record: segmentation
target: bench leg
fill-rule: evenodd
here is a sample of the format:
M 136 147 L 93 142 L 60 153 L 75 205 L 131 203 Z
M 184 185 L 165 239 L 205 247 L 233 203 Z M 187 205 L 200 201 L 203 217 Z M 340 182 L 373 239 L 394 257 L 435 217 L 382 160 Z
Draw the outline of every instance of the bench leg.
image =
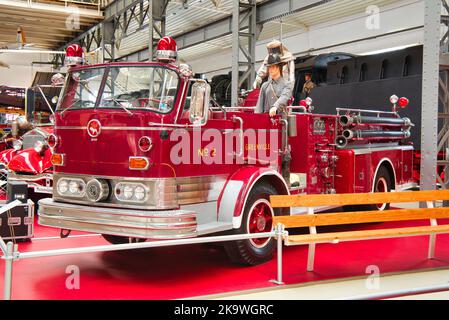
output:
M 431 234 L 429 237 L 429 238 L 428 259 L 434 259 L 435 255 L 436 237 L 438 236 L 435 234 Z M 438 224 L 436 219 L 430 219 L 431 226 L 437 226 Z M 434 203 L 430 201 L 431 202 L 427 202 L 427 208 L 434 208 Z
M 314 270 L 314 262 L 315 254 L 316 244 L 309 244 L 308 254 L 307 271 L 309 272 L 313 272 Z
M 315 256 L 316 244 L 309 244 L 308 253 L 307 271 L 310 272 L 314 271 L 314 260 Z M 316 227 L 310 227 L 309 230 L 310 230 L 310 234 L 317 234 L 317 230 Z M 314 215 L 314 209 L 313 207 L 309 207 L 308 210 L 308 215 Z

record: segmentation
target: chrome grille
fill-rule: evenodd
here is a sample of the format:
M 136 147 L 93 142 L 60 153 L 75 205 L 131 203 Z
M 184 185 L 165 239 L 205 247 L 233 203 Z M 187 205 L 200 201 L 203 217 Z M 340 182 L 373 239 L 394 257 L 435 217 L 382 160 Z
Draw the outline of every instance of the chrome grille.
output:
M 24 150 L 27 149 L 32 148 L 34 147 L 36 142 L 39 141 L 45 143 L 45 137 L 39 134 L 31 134 L 27 135 L 24 135 L 22 140 L 23 144 L 23 148 Z

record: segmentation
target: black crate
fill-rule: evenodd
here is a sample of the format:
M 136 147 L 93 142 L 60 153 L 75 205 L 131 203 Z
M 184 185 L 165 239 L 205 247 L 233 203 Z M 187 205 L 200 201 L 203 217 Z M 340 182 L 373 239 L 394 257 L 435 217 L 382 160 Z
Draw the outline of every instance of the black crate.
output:
M 0 235 L 4 240 L 13 239 L 28 239 L 33 237 L 34 226 L 33 225 L 33 211 L 34 211 L 32 202 L 28 203 L 22 203 L 0 214 Z

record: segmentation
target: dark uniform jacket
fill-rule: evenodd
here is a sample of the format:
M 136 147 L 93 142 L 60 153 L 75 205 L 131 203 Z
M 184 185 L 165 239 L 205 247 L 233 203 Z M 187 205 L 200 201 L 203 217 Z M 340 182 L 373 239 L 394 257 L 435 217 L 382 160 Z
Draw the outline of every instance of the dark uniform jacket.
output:
M 282 77 L 281 77 L 276 80 L 270 79 L 262 85 L 258 101 L 256 106 L 255 113 L 268 113 L 272 107 L 276 107 L 279 113 L 286 113 L 288 104 L 292 96 L 292 86 L 290 82 L 286 80 Z

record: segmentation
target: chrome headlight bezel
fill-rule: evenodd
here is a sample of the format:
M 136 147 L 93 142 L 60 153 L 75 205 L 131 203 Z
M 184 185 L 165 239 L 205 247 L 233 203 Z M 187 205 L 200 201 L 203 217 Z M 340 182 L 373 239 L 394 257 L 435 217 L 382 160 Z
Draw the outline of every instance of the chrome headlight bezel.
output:
M 85 195 L 86 189 L 86 185 L 84 181 L 84 180 L 77 178 L 62 178 L 57 182 L 56 191 L 57 191 L 59 195 L 63 196 L 79 198 L 83 198 Z M 70 190 L 70 186 L 72 183 L 72 187 L 74 183 L 77 184 L 79 191 L 77 192 L 73 192 Z M 62 183 L 66 183 L 67 190 L 64 192 L 61 191 L 61 185 Z
M 140 203 L 144 203 L 147 201 L 150 194 L 150 188 L 144 184 L 143 183 L 135 182 L 118 182 L 115 186 L 114 191 L 114 195 L 117 200 L 121 202 Z M 136 196 L 136 189 L 137 189 L 139 188 L 143 189 L 144 195 L 143 199 L 138 199 Z M 126 188 L 132 188 L 132 193 L 131 197 L 125 197 L 125 190 Z M 129 193 L 129 189 L 128 190 Z

